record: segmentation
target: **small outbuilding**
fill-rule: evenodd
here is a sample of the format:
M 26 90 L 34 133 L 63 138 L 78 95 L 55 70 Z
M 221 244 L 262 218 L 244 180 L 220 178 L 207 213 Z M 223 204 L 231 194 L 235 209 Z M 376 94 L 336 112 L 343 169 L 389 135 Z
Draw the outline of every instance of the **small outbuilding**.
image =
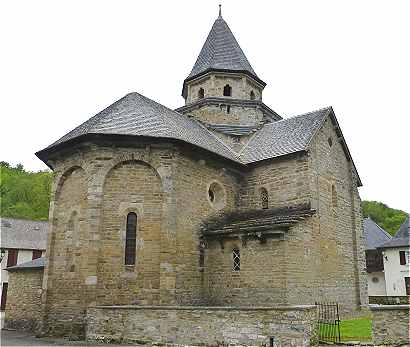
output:
M 369 296 L 386 296 L 386 286 L 382 250 L 377 247 L 379 247 L 390 240 L 393 237 L 369 217 L 364 220 L 365 249 L 366 257 L 366 266 L 368 285 L 368 292 Z
M 40 323 L 41 317 L 41 302 L 42 286 L 44 267 L 44 257 L 37 259 L 14 266 L 6 269 L 9 273 L 8 299 L 5 314 L 5 327 L 15 329 L 26 331 L 36 331 Z
M 383 259 L 385 272 L 386 288 L 386 292 L 387 296 L 410 296 L 410 219 L 408 215 L 405 221 L 392 239 L 386 242 L 379 247 L 383 252 Z

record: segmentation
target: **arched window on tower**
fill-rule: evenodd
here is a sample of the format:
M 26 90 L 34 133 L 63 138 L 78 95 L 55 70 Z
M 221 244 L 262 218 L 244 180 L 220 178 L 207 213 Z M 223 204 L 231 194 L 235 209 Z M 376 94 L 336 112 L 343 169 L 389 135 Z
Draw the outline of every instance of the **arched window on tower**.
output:
M 137 223 L 137 216 L 134 212 L 130 212 L 127 216 L 126 227 L 125 251 L 125 265 L 133 265 L 135 264 L 136 256 L 136 245 Z
M 260 200 L 262 209 L 268 209 L 269 205 L 269 201 L 268 192 L 266 188 L 262 187 L 261 189 L 260 187 Z
M 228 84 L 224 86 L 223 92 L 223 96 L 231 96 L 232 90 L 231 86 Z
M 201 87 L 198 91 L 198 99 L 200 99 L 204 98 L 204 89 L 202 88 Z
M 253 90 L 250 92 L 250 100 L 255 100 L 255 94 Z

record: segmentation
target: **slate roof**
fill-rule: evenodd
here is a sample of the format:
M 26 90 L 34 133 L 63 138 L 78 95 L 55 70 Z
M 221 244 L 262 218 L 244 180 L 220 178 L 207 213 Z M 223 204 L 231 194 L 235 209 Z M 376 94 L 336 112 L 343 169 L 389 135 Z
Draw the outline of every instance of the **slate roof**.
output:
M 307 149 L 310 141 L 322 125 L 326 117 L 332 113 L 332 108 L 325 108 L 298 116 L 266 124 L 260 131 L 258 131 L 245 147 L 240 151 L 239 156 L 241 161 L 246 164 L 258 161 L 277 157 L 293 153 Z
M 45 149 L 35 154 L 42 159 L 44 153 L 48 150 L 61 144 L 82 136 L 92 134 L 126 135 L 131 136 L 142 136 L 158 138 L 168 138 L 180 140 L 197 146 L 237 162 L 238 160 L 234 154 L 225 144 L 198 122 L 190 118 L 168 108 L 138 93 L 134 92 L 127 95 L 76 128 Z
M 253 125 L 243 125 L 221 124 L 206 124 L 205 126 L 209 129 L 229 135 L 242 136 L 250 135 L 251 134 L 257 130 L 257 126 Z
M 37 269 L 44 268 L 45 264 L 44 256 L 40 258 L 38 258 L 31 261 L 26 262 L 13 266 L 6 268 L 7 271 L 26 270 L 33 269 Z
M 266 233 L 270 233 L 275 230 L 281 230 L 288 229 L 299 222 L 312 216 L 316 212 L 308 205 L 298 205 L 294 206 L 262 210 L 257 210 L 242 212 L 237 211 L 211 218 L 203 223 L 201 227 L 202 235 L 209 237 L 228 236 L 243 234 Z
M 192 69 L 186 80 L 191 79 L 208 71 L 213 70 L 222 70 L 246 72 L 258 80 L 260 80 L 256 74 L 227 24 L 220 14 L 214 23 L 208 36 Z
M 19 219 L 5 218 L 0 218 L 1 232 L 1 238 L 0 242 L 1 248 L 25 249 L 29 250 L 33 249 L 40 250 L 46 250 L 47 236 L 49 228 L 49 223 L 45 221 L 36 221 Z
M 353 161 L 350 154 L 333 111 L 331 107 L 325 108 L 288 119 L 283 119 L 259 100 L 244 100 L 221 98 L 207 98 L 182 107 L 176 110 L 172 110 L 140 94 L 134 92 L 126 95 L 46 148 L 35 154 L 48 165 L 48 159 L 55 152 L 66 146 L 85 140 L 101 139 L 103 135 L 110 135 L 112 139 L 121 136 L 128 136 L 130 141 L 138 141 L 142 137 L 164 139 L 171 139 L 184 142 L 206 150 L 241 165 L 246 165 L 260 161 L 307 150 L 313 137 L 320 128 L 327 116 L 331 117 L 333 123 L 348 160 Z M 256 79 L 258 78 L 227 24 L 220 15 L 215 22 L 192 70 L 185 82 L 210 70 L 214 71 L 221 70 L 247 73 Z M 260 128 L 241 125 L 213 124 L 204 125 L 188 115 L 192 107 L 198 107 L 204 103 L 215 103 L 222 102 L 232 104 L 237 104 L 260 108 L 268 121 Z M 250 135 L 249 142 L 239 151 L 221 140 L 213 131 L 236 136 Z M 361 185 L 359 177 L 357 185 Z
M 264 124 L 264 126 L 253 134 L 247 144 L 238 152 L 220 139 L 197 120 L 172 110 L 138 93 L 134 92 L 127 95 L 85 122 L 46 148 L 35 154 L 47 164 L 48 155 L 62 146 L 90 135 L 123 135 L 141 137 L 165 138 L 179 140 L 216 154 L 239 164 L 245 165 L 298 152 L 307 150 L 312 139 L 322 125 L 327 116 L 330 116 L 335 126 L 339 131 L 342 145 L 350 161 L 351 157 L 331 107 L 325 108 L 298 116 Z M 219 127 L 222 132 L 234 134 L 243 134 L 252 130 L 242 126 L 233 126 L 227 127 L 223 125 L 214 126 L 214 131 Z M 361 185 L 360 178 L 357 184 Z
M 381 245 L 379 248 L 389 248 L 406 247 L 410 247 L 410 215 L 408 215 L 406 219 L 397 232 L 393 238 L 387 242 Z
M 366 250 L 374 250 L 391 239 L 393 237 L 383 229 L 369 217 L 366 217 L 363 222 L 365 239 L 365 244 Z

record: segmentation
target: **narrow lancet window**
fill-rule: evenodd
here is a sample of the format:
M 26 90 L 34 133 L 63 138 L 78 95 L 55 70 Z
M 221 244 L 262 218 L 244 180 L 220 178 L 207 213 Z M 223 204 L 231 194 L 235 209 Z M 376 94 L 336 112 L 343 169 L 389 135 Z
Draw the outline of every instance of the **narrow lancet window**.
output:
M 333 183 L 332 188 L 332 204 L 333 208 L 336 208 L 338 204 L 338 200 L 336 187 Z
M 240 250 L 236 248 L 232 250 L 233 267 L 233 271 L 237 272 L 240 271 L 241 265 L 240 254 Z
M 200 99 L 204 98 L 204 89 L 202 88 L 201 87 L 198 91 L 198 99 Z
M 132 212 L 127 215 L 126 233 L 125 248 L 125 265 L 133 265 L 135 264 L 136 256 L 136 245 L 137 223 L 137 215 L 133 212 Z
M 269 200 L 268 193 L 267 189 L 262 187 L 260 190 L 260 197 L 261 205 L 262 209 L 268 209 L 269 205 Z
M 255 94 L 253 90 L 250 92 L 250 100 L 255 100 Z
M 231 96 L 232 90 L 231 86 L 228 84 L 226 85 L 225 86 L 223 92 L 223 96 Z

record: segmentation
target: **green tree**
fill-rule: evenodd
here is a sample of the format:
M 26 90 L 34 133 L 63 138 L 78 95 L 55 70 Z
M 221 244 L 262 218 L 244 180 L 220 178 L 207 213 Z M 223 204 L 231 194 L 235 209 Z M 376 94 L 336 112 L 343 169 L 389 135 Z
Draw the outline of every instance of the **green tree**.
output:
M 362 203 L 363 217 L 369 217 L 384 229 L 392 235 L 394 235 L 400 227 L 400 226 L 405 220 L 408 215 L 406 212 L 399 210 L 391 208 L 385 204 L 380 202 L 374 201 L 363 201 Z
M 6 217 L 27 219 L 40 220 L 47 220 L 50 200 L 50 193 L 52 177 L 52 173 L 48 171 L 29 172 L 24 169 L 23 165 L 19 164 L 15 167 L 11 167 L 8 162 L 0 162 L 0 216 Z

